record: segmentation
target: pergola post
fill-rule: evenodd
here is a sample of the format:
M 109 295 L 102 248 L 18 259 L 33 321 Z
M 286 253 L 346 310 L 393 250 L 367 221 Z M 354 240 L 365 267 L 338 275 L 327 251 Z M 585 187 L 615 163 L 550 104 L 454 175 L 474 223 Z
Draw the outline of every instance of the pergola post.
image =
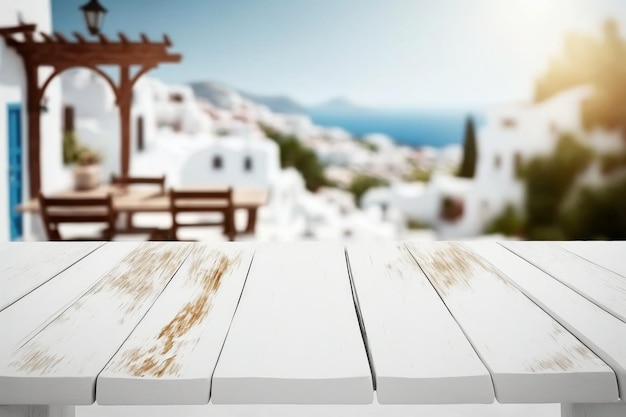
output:
M 120 168 L 120 177 L 127 177 L 130 169 L 130 153 L 131 149 L 130 136 L 130 129 L 132 94 L 133 84 L 130 79 L 130 67 L 123 64 L 120 68 L 120 82 L 118 88 L 118 103 L 120 126 L 121 143 Z
M 40 152 L 40 98 L 41 96 L 38 84 L 38 67 L 30 64 L 27 60 L 24 63 L 26 73 L 27 105 L 27 113 L 28 127 L 27 131 L 28 143 L 28 157 L 29 183 L 29 192 L 30 198 L 36 198 L 39 193 L 41 187 Z

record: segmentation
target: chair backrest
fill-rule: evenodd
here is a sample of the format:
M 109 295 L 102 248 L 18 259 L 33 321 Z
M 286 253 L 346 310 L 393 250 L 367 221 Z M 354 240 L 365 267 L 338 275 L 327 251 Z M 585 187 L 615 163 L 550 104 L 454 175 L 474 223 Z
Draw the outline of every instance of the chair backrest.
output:
M 102 239 L 110 241 L 114 232 L 116 218 L 111 194 L 104 197 L 64 198 L 48 198 L 40 193 L 39 199 L 42 218 L 46 231 L 49 240 L 63 240 L 59 232 L 59 224 L 64 223 L 102 223 L 106 225 Z
M 232 197 L 233 192 L 231 188 L 223 190 L 214 190 L 210 191 L 198 190 L 170 190 L 169 194 L 170 198 L 170 210 L 172 217 L 172 233 L 175 239 L 177 230 L 181 226 L 223 226 L 225 232 L 232 240 L 234 237 L 234 209 Z M 222 221 L 210 222 L 180 223 L 176 216 L 181 213 L 201 213 L 203 212 L 218 212 L 223 214 Z
M 120 177 L 113 174 L 111 177 L 111 184 L 118 185 L 125 185 L 123 186 L 134 184 L 144 184 L 148 185 L 150 184 L 159 185 L 163 194 L 165 191 L 165 175 L 158 177 Z

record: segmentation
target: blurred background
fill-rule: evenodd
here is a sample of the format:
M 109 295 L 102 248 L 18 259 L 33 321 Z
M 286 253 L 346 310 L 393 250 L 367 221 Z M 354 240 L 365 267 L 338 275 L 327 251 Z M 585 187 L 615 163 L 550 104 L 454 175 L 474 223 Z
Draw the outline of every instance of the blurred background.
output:
M 169 187 L 224 185 L 267 189 L 269 199 L 259 209 L 253 241 L 386 239 L 442 239 L 503 238 L 536 240 L 619 239 L 626 238 L 626 3 L 621 0 L 444 0 L 436 2 L 418 0 L 302 1 L 98 0 L 104 9 L 96 29 L 111 42 L 123 42 L 118 33 L 137 43 L 142 32 L 150 40 L 170 39 L 170 50 L 183 56 L 180 62 L 161 64 L 138 79 L 133 88 L 130 123 L 132 176 L 165 176 Z M 120 171 L 120 120 L 114 92 L 105 78 L 86 68 L 69 68 L 51 81 L 42 100 L 42 189 L 52 193 L 72 185 L 72 167 L 80 162 L 80 152 L 89 151 L 97 156 L 101 183 Z M 39 31 L 61 33 L 74 43 L 73 31 L 94 42 L 100 38 L 89 34 L 82 0 L 2 0 L 2 27 L 37 21 Z M 0 91 L 9 91 L 11 83 L 24 87 L 21 63 L 12 48 L 2 44 L 0 56 L 6 56 L 0 69 Z M 37 239 L 37 226 L 28 226 L 13 233 L 7 225 L 0 232 L 12 239 Z M 103 71 L 119 83 L 117 67 L 104 67 Z M 15 223 L 16 213 L 3 207 L 5 219 Z M 167 216 L 153 217 L 145 221 L 168 221 Z M 6 68 L 14 63 L 16 76 Z

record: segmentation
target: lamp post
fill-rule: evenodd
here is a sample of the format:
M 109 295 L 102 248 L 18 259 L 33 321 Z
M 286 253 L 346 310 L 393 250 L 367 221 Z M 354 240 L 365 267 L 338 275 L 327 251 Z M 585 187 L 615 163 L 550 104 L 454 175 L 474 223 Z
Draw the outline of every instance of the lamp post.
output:
M 87 3 L 80 7 L 84 15 L 88 30 L 91 35 L 97 35 L 100 31 L 100 30 L 104 16 L 108 11 L 96 0 L 89 0 Z

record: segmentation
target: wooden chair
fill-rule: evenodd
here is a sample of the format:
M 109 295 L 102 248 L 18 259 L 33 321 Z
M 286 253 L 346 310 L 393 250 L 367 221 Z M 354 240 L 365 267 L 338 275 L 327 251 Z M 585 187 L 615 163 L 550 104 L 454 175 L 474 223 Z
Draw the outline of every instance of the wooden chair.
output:
M 160 192 L 163 196 L 166 192 L 165 187 L 165 175 L 158 177 L 122 177 L 112 174 L 111 179 L 111 184 L 124 187 L 131 185 L 152 185 L 160 187 Z M 136 227 L 133 222 L 134 213 L 126 213 L 126 224 L 124 229 L 118 229 L 116 232 L 120 234 L 129 233 L 133 234 L 138 233 L 162 233 L 167 234 L 168 232 L 155 227 Z
M 113 174 L 111 177 L 111 184 L 124 186 L 141 184 L 139 185 L 156 185 L 160 186 L 161 192 L 163 194 L 165 194 L 165 175 L 158 177 L 120 177 Z
M 224 233 L 231 242 L 235 237 L 234 214 L 234 209 L 232 197 L 232 187 L 224 191 L 184 191 L 170 190 L 170 210 L 172 218 L 172 224 L 170 236 L 171 239 L 178 240 L 178 228 L 185 227 L 222 226 Z M 212 221 L 188 223 L 181 223 L 177 216 L 184 213 L 221 213 L 223 218 L 219 221 Z
M 101 232 L 101 236 L 72 238 L 66 240 L 112 240 L 114 234 L 116 217 L 113 205 L 112 196 L 108 195 L 104 197 L 72 198 L 48 198 L 39 193 L 39 200 L 42 218 L 47 234 L 48 240 L 54 241 L 65 240 L 61 236 L 59 230 L 59 224 L 64 223 L 102 223 L 105 227 Z

